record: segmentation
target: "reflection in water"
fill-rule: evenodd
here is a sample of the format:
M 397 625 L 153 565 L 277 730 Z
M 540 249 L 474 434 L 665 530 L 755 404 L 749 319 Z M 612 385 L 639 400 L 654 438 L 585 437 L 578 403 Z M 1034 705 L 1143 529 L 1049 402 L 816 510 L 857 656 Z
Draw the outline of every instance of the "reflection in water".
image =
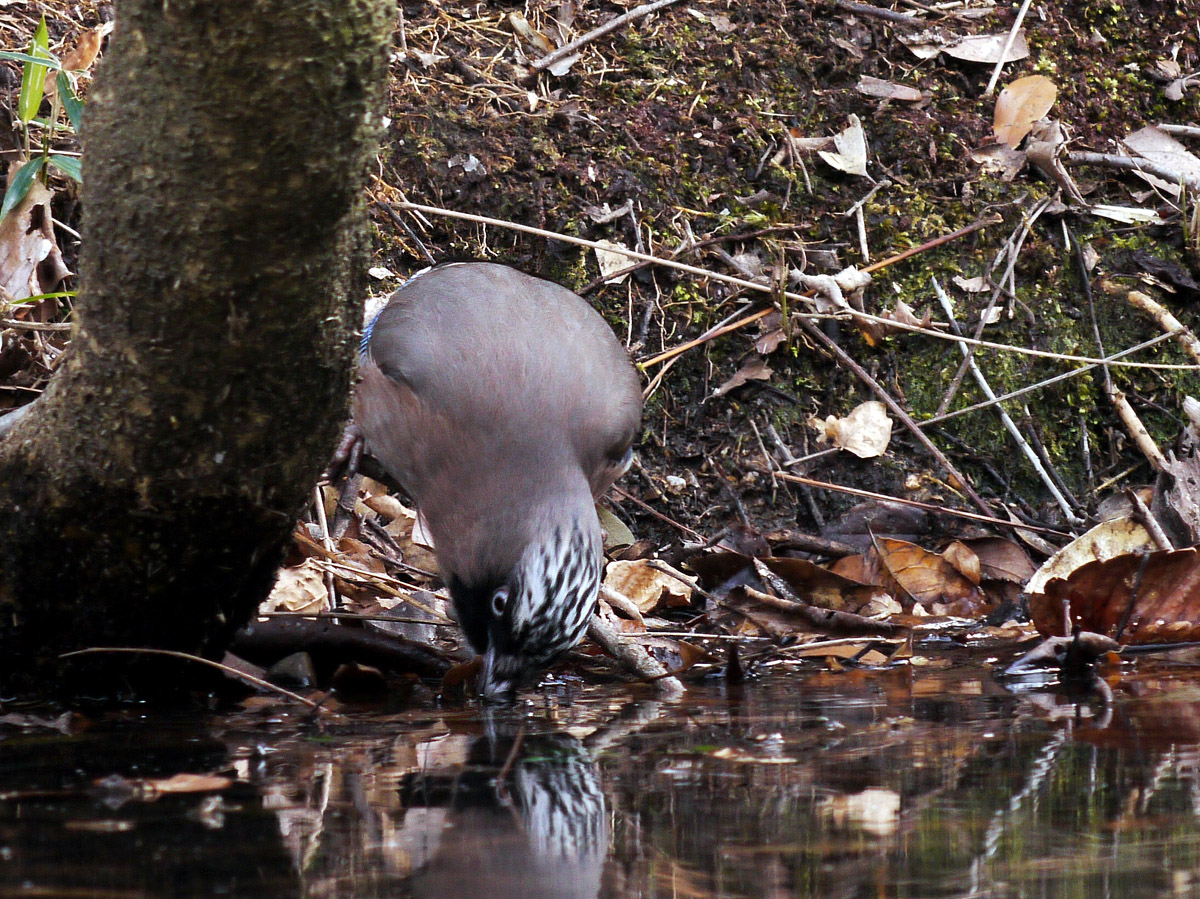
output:
M 676 703 L 632 705 L 620 690 L 531 703 L 495 716 L 473 707 L 360 710 L 335 723 L 267 704 L 229 716 L 118 717 L 67 733 L 25 727 L 0 714 L 0 895 L 408 897 L 646 897 L 656 899 L 970 897 L 1144 897 L 1200 895 L 1200 692 L 1175 668 L 1156 682 L 1144 663 L 1101 703 L 1005 690 L 979 665 L 763 678 L 736 691 L 700 686 Z M 152 787 L 179 774 L 220 776 L 228 785 L 168 794 Z
M 401 798 L 406 807 L 440 807 L 449 810 L 437 847 L 428 863 L 413 874 L 414 894 L 433 897 L 486 895 L 591 899 L 599 894 L 603 865 L 608 849 L 608 817 L 598 768 L 580 742 L 567 734 L 524 735 L 507 733 L 479 737 L 473 742 L 465 766 L 453 773 L 417 773 L 401 781 Z

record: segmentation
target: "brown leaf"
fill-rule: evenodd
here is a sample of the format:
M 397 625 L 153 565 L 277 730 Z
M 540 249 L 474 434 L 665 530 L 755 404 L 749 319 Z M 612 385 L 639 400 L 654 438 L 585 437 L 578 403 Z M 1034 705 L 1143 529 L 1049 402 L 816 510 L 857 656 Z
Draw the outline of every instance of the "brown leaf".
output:
M 646 560 L 631 561 L 616 561 L 609 563 L 604 580 L 605 586 L 630 599 L 641 613 L 649 613 L 662 606 L 669 607 L 688 606 L 691 600 L 691 590 L 677 579 L 655 568 Z
M 757 624 L 762 623 L 777 634 L 786 635 L 797 630 L 849 636 L 868 635 L 890 637 L 904 637 L 909 630 L 901 625 L 875 620 L 849 612 L 836 611 L 773 596 L 746 586 L 732 592 L 727 599 L 727 604 L 748 615 Z
M 482 658 L 477 656 L 470 661 L 453 665 L 443 677 L 442 690 L 452 690 L 463 685 L 478 674 L 482 667 Z
M 859 612 L 869 604 L 880 591 L 878 585 L 864 584 L 803 559 L 781 558 L 769 558 L 762 560 L 761 564 L 784 582 L 795 599 L 823 608 L 840 611 Z
M 1055 103 L 1057 87 L 1048 77 L 1040 75 L 1030 75 L 1016 80 L 1002 90 L 997 100 L 994 112 L 994 133 L 996 140 L 1015 149 L 1030 131 L 1034 123 L 1046 115 Z
M 771 368 L 762 360 L 758 358 L 753 358 L 746 363 L 728 380 L 713 391 L 713 397 L 720 397 L 745 384 L 752 380 L 769 380 L 772 374 Z
M 954 541 L 943 551 L 942 556 L 951 566 L 974 585 L 979 585 L 981 581 L 981 561 L 974 551 L 960 541 Z
M 1195 547 L 1182 550 L 1123 555 L 1104 561 L 1095 561 L 1078 568 L 1066 579 L 1055 579 L 1046 584 L 1045 592 L 1030 596 L 1029 604 L 1034 623 L 1040 633 L 1047 636 L 1067 636 L 1075 626 L 1118 640 L 1123 644 L 1188 642 L 1200 640 L 1200 554 Z
M 940 49 L 948 55 L 962 61 L 993 64 L 1001 61 L 1003 48 L 1008 41 L 1008 32 L 1002 32 L 997 34 L 968 36 Z M 1016 36 L 1003 58 L 1006 63 L 1023 59 L 1029 56 L 1029 48 L 1023 29 L 1017 31 Z
M 983 579 L 998 580 L 1024 585 L 1034 573 L 1036 567 L 1026 551 L 1018 544 L 1010 540 L 999 537 L 968 538 L 961 542 L 971 549 L 978 558 L 980 566 L 980 572 Z
M 111 24 L 102 24 L 82 32 L 77 39 L 74 48 L 65 55 L 62 61 L 63 69 L 70 71 L 85 71 L 92 66 L 99 54 L 103 38 L 111 29 Z
M 872 77 L 867 75 L 862 75 L 856 89 L 863 95 L 883 99 L 911 102 L 918 102 L 925 99 L 925 95 L 919 90 L 913 87 Z
M 1090 562 L 1112 558 L 1155 548 L 1153 539 L 1145 527 L 1128 517 L 1103 521 L 1054 553 L 1028 580 L 1026 591 L 1032 594 L 1042 592 L 1046 584 L 1054 578 L 1066 578 L 1074 570 Z
M 298 612 L 318 612 L 324 609 L 328 596 L 323 571 L 314 560 L 310 559 L 295 567 L 281 569 L 271 593 L 260 607 L 260 613 L 264 614 L 277 611 Z
M 877 538 L 876 543 L 883 565 L 902 590 L 916 602 L 928 609 L 935 605 L 946 606 L 944 613 L 969 617 L 980 614 L 988 605 L 984 596 L 975 585 L 942 556 L 930 552 L 912 543 L 888 538 Z
M 61 280 L 71 274 L 65 265 L 55 239 L 51 216 L 50 202 L 54 194 L 39 180 L 35 180 L 24 198 L 0 223 L 0 307 L 6 301 L 20 300 L 55 290 Z M 9 167 L 9 184 L 20 166 L 18 162 Z
M 835 561 L 830 567 L 830 571 L 858 583 L 879 586 L 884 586 L 888 580 L 881 565 L 878 553 L 872 548 L 867 553 L 844 557 Z
M 151 779 L 143 782 L 145 786 L 150 792 L 160 794 L 180 794 L 221 791 L 230 787 L 236 782 L 231 777 L 215 775 L 181 773 L 165 779 Z
M 823 421 L 813 420 L 823 439 L 861 458 L 872 458 L 882 455 L 888 447 L 892 430 L 892 423 L 882 402 L 871 400 L 862 403 L 844 417 L 829 416 Z

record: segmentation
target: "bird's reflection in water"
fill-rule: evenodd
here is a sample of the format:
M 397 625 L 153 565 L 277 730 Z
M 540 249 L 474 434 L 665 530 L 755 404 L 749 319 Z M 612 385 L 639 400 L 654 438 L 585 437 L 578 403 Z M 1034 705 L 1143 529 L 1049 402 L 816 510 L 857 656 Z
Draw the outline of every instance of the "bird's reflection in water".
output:
M 413 874 L 412 887 L 417 896 L 444 897 L 597 897 L 609 838 L 608 814 L 598 767 L 578 739 L 565 734 L 527 735 L 511 732 L 479 738 L 473 743 L 467 763 L 456 775 L 411 775 L 401 786 L 405 807 L 441 807 L 449 810 L 449 823 L 428 863 Z

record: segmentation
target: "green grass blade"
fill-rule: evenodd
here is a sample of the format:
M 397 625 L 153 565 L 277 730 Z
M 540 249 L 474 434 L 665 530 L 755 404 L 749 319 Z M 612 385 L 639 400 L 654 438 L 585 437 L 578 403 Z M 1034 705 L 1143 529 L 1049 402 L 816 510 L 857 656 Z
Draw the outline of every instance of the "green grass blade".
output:
M 45 81 L 49 68 L 43 62 L 28 62 L 24 69 L 20 94 L 18 100 L 18 115 L 21 121 L 27 124 L 36 116 L 43 97 Z M 48 30 L 43 16 L 35 32 L 30 46 L 29 55 L 36 58 L 44 56 L 49 59 L 48 42 Z
M 24 298 L 10 301 L 9 305 L 13 306 L 30 305 L 47 299 L 66 298 L 74 298 L 78 292 L 74 290 L 68 290 L 39 294 Z
M 38 156 L 23 165 L 12 178 L 4 197 L 2 206 L 0 206 L 0 220 L 2 220 L 24 199 L 42 167 L 44 162 L 42 157 Z
M 65 156 L 53 154 L 48 157 L 49 163 L 72 179 L 77 182 L 82 183 L 82 173 L 81 158 Z

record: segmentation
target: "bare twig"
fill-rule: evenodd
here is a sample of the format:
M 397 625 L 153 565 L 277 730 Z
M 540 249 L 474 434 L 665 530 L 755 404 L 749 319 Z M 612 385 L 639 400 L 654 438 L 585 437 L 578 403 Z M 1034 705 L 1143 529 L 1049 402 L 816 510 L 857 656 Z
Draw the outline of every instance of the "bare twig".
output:
M 848 12 L 879 18 L 894 24 L 905 25 L 911 27 L 921 27 L 925 24 L 922 19 L 892 10 L 875 7 L 867 4 L 855 2 L 851 0 L 836 0 L 837 7 Z
M 980 314 L 978 325 L 973 336 L 977 340 L 981 339 L 985 328 L 991 320 L 991 314 L 1004 290 L 1005 282 L 1013 278 L 1017 259 L 1021 248 L 1036 221 L 1050 204 L 1052 198 L 1046 198 L 1036 205 L 1028 216 L 1023 216 L 1020 228 L 1005 241 L 1002 252 L 1007 254 L 1008 261 L 1005 272 L 997 282 L 987 305 Z M 972 357 L 973 348 L 968 346 L 968 351 L 952 379 L 936 411 L 936 415 L 945 414 L 967 372 L 967 367 Z M 992 265 L 992 271 L 1003 257 L 998 253 Z
M 1200 178 L 1185 175 L 1176 170 L 1170 169 L 1146 159 L 1113 154 L 1077 151 L 1065 153 L 1062 158 L 1065 163 L 1073 165 L 1092 165 L 1147 173 L 1175 184 L 1183 184 L 1191 191 L 1200 191 Z
M 1200 137 L 1200 127 L 1190 125 L 1168 124 L 1164 123 L 1156 126 L 1161 130 L 1167 133 L 1191 137 Z
M 1023 0 L 1023 1 L 1001 51 L 999 59 L 983 95 L 986 97 L 991 95 L 995 89 L 1009 53 L 1029 8 L 1032 0 Z
M 66 332 L 71 330 L 73 326 L 71 323 L 46 323 L 16 320 L 12 319 L 0 319 L 0 328 L 8 328 L 20 330 L 47 332 Z
M 1126 496 L 1133 507 L 1133 518 L 1144 527 L 1160 550 L 1170 551 L 1176 548 L 1165 532 L 1158 519 L 1146 505 L 1136 490 L 1126 489 Z
M 1037 455 L 1029 445 L 1012 419 L 1002 407 L 997 404 L 996 409 L 1005 428 L 1052 495 L 1071 524 L 1078 524 L 1079 520 L 1072 507 L 1043 466 Z M 994 400 L 996 396 L 974 359 L 970 355 L 966 347 L 961 347 L 969 370 L 980 389 L 990 400 Z M 931 279 L 934 292 L 948 317 L 953 320 L 954 314 L 949 298 L 936 279 Z
M 840 363 L 848 367 L 888 408 L 908 429 L 950 476 L 960 485 L 963 492 L 985 515 L 991 515 L 991 507 L 974 491 L 969 482 L 921 429 L 913 419 L 867 371 L 832 339 L 810 321 L 802 320 L 801 324 L 812 337 L 836 356 Z
M 1171 312 L 1148 295 L 1139 291 L 1130 291 L 1126 296 L 1131 305 L 1153 317 L 1163 330 L 1172 335 L 1188 354 L 1200 364 L 1200 340 L 1177 319 Z
M 672 675 L 640 645 L 621 638 L 611 626 L 598 615 L 593 615 L 588 627 L 588 637 L 624 668 L 639 677 L 652 682 L 662 691 L 670 695 L 681 695 L 684 691 L 683 686 L 677 678 Z
M 644 4 L 614 18 L 557 49 L 553 52 L 530 63 L 533 69 L 540 71 L 551 66 L 575 52 L 587 44 L 629 23 L 675 3 L 680 0 L 657 0 Z
M 831 316 L 813 314 L 806 317 L 813 319 L 850 317 L 856 320 L 884 325 L 888 328 L 987 349 L 1080 364 L 1102 364 L 1112 360 L 1052 352 L 951 335 L 936 330 L 854 310 L 848 310 L 843 313 Z M 599 247 L 597 242 L 562 233 L 486 216 L 403 201 L 396 204 L 399 208 L 502 228 L 592 249 Z M 762 284 L 621 247 L 600 247 L 618 254 L 761 293 L 777 294 L 774 285 Z M 861 271 L 871 273 L 995 223 L 995 218 L 988 218 L 865 267 Z M 1193 364 L 1122 362 L 1123 367 L 1157 370 L 1197 370 L 1198 366 Z M 638 364 L 643 369 L 664 362 L 697 345 L 694 340 L 644 361 Z M 764 317 L 770 309 L 759 311 L 717 333 L 710 334 L 708 340 L 743 327 Z M 802 294 L 788 291 L 783 295 L 790 301 L 804 301 L 810 298 Z
M 1073 535 L 1060 530 L 998 518 L 992 515 L 980 514 L 900 497 L 896 497 L 792 474 L 785 472 L 781 472 L 776 475 L 781 479 L 795 483 L 883 502 L 894 503 L 924 510 L 932 513 L 949 515 L 974 521 L 978 521 L 1001 527 L 1040 533 L 1067 538 Z

